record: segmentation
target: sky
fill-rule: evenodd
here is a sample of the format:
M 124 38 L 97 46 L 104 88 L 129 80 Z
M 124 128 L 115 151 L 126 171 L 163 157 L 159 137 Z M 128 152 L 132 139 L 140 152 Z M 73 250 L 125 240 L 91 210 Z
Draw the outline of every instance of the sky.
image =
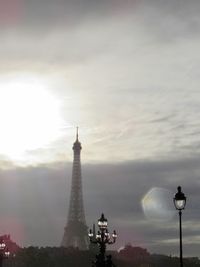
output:
M 75 137 L 76 126 L 79 126 L 79 137 L 83 147 L 82 154 L 83 188 L 85 212 L 88 226 L 98 219 L 103 210 L 108 219 L 111 230 L 116 228 L 119 238 L 114 248 L 118 249 L 128 242 L 145 247 L 152 253 L 178 254 L 178 218 L 173 206 L 172 199 L 178 185 L 182 186 L 188 201 L 183 216 L 183 233 L 184 255 L 191 256 L 199 256 L 198 246 L 200 241 L 199 210 L 199 180 L 200 138 L 199 114 L 200 108 L 199 74 L 200 60 L 199 49 L 200 5 L 199 1 L 173 0 L 98 0 L 0 0 L 0 121 L 1 125 L 0 144 L 0 177 L 1 181 L 0 196 L 1 219 L 0 233 L 8 233 L 21 245 L 56 246 L 60 245 L 68 212 L 73 154 L 72 147 Z

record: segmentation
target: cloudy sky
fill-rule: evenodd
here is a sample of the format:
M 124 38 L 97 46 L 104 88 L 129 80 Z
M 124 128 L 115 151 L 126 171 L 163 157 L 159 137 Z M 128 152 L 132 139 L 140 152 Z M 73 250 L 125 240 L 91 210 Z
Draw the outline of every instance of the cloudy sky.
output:
M 116 228 L 120 235 L 115 248 L 119 248 L 127 242 L 145 247 L 152 252 L 174 255 L 178 253 L 178 217 L 173 211 L 172 197 L 180 183 L 188 199 L 187 208 L 184 212 L 184 254 L 198 256 L 200 238 L 199 191 L 200 128 L 199 119 L 200 103 L 199 76 L 200 62 L 199 48 L 200 44 L 200 4 L 198 0 L 101 0 L 0 0 L 0 123 L 1 127 L 0 140 L 0 202 L 1 214 L 0 233 L 9 233 L 21 246 L 36 245 L 43 246 L 60 244 L 64 230 L 69 202 L 72 160 L 73 155 L 71 148 L 75 138 L 75 128 L 78 124 L 80 131 L 80 139 L 83 147 L 82 156 L 83 184 L 86 218 L 89 226 L 97 219 L 103 210 L 110 221 L 110 229 Z

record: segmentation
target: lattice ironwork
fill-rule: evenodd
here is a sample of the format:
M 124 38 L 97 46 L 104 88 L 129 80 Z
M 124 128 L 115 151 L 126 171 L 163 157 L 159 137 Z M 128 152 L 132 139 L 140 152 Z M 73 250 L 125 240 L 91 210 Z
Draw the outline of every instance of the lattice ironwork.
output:
M 69 210 L 67 224 L 65 228 L 64 234 L 61 246 L 68 247 L 72 246 L 73 247 L 77 247 L 82 250 L 88 249 L 88 236 L 86 223 L 84 209 L 82 189 L 81 161 L 80 158 L 82 146 L 78 138 L 78 127 L 77 130 L 76 140 L 73 146 L 74 156 L 72 174 L 71 192 Z

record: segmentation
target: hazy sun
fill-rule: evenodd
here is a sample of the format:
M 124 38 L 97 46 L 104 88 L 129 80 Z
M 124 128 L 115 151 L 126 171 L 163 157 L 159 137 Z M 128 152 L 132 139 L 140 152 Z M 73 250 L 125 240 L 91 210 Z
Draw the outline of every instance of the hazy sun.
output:
M 17 76 L 9 78 L 8 77 L 0 78 L 0 154 L 8 157 L 13 160 L 20 160 L 25 152 L 42 148 L 46 146 L 53 141 L 55 141 L 61 134 L 62 119 L 60 113 L 60 105 L 58 100 L 48 91 L 48 83 L 44 80 L 34 76 L 24 75 L 22 76 Z

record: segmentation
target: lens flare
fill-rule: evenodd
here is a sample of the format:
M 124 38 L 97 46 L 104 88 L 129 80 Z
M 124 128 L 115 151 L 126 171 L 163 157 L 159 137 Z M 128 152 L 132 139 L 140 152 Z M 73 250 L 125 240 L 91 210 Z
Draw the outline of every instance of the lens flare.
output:
M 146 193 L 141 202 L 144 213 L 147 219 L 154 221 L 167 221 L 171 220 L 175 213 L 175 212 L 173 204 L 173 194 L 169 191 L 163 188 L 160 188 L 154 187 Z

